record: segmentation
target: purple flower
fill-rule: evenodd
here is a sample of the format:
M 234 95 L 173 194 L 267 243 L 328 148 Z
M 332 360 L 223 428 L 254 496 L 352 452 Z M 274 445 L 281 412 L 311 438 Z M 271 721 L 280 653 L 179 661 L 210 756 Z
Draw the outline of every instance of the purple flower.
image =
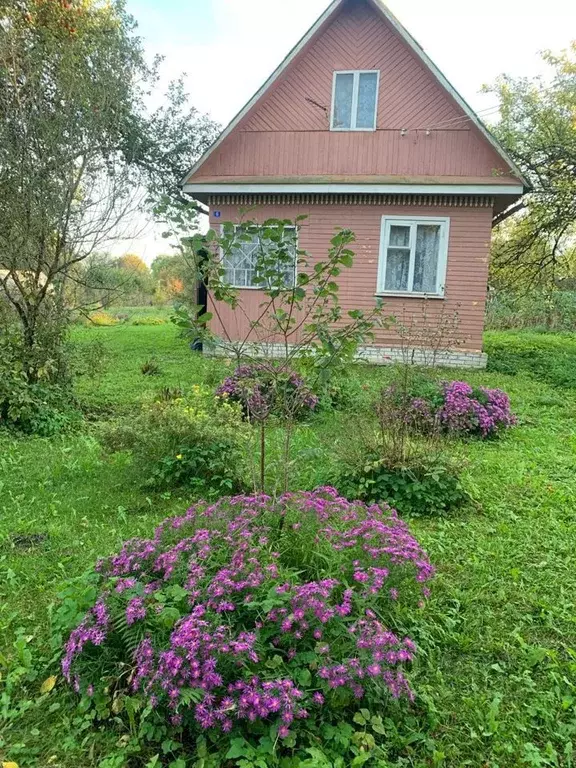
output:
M 139 597 L 134 597 L 129 602 L 126 609 L 126 619 L 128 626 L 139 620 L 146 619 L 146 610 L 143 598 Z
M 297 418 L 315 409 L 319 402 L 318 397 L 307 388 L 302 378 L 292 370 L 283 368 L 272 363 L 260 363 L 239 366 L 230 377 L 226 378 L 216 390 L 216 395 L 221 398 L 240 403 L 247 419 L 257 421 L 265 420 L 272 412 L 288 418 Z
M 334 488 L 324 487 L 312 492 L 288 493 L 275 500 L 263 494 L 224 498 L 213 504 L 199 502 L 182 515 L 163 521 L 149 540 L 134 539 L 125 543 L 120 553 L 98 563 L 101 590 L 93 606 L 67 639 L 62 666 L 64 676 L 77 691 L 91 690 L 102 674 L 123 676 L 132 693 L 140 695 L 170 723 L 178 728 L 186 711 L 186 727 L 225 733 L 264 721 L 286 735 L 300 727 L 299 720 L 316 717 L 328 691 L 343 689 L 358 700 L 386 688 L 392 697 L 412 695 L 403 671 L 417 651 L 413 642 L 390 631 L 379 618 L 399 600 L 417 593 L 425 594 L 434 569 L 423 549 L 392 509 L 345 500 Z M 305 564 L 294 557 L 294 539 L 300 526 L 311 536 Z M 312 575 L 326 573 L 326 553 L 333 551 L 334 575 L 326 577 Z M 141 638 L 135 649 L 123 635 Z M 134 629 L 129 633 L 122 632 L 123 620 Z M 321 656 L 320 667 L 310 662 Z M 306 682 L 301 690 L 295 680 Z M 189 691 L 196 691 L 191 705 Z

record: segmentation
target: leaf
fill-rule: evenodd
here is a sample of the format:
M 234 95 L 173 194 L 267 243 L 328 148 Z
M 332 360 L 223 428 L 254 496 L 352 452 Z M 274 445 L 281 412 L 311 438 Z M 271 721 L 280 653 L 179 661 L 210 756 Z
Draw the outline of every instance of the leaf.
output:
M 15 762 L 2 762 L 1 767 L 4 768 L 19 768 L 19 765 Z
M 245 756 L 247 753 L 247 742 L 241 737 L 232 739 L 230 743 L 230 747 L 226 755 L 226 759 L 233 759 Z
M 360 725 L 366 725 L 366 720 L 360 712 L 357 712 L 353 717 L 353 722 Z
M 369 760 L 371 759 L 371 754 L 368 752 L 361 754 L 354 758 L 351 764 L 352 768 L 356 768 L 365 764 Z
M 57 681 L 57 676 L 54 675 L 47 678 L 41 685 L 40 690 L 40 694 L 44 694 L 48 693 L 53 690 Z
M 309 686 L 311 682 L 311 674 L 309 670 L 305 668 L 300 671 L 298 675 L 298 681 L 301 687 L 305 687 Z

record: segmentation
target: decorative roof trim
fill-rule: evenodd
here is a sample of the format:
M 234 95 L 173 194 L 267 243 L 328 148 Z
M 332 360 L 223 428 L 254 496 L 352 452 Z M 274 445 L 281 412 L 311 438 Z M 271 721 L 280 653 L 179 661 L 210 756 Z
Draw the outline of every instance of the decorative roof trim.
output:
M 214 194 L 208 196 L 208 205 L 212 207 L 223 205 L 235 205 L 246 206 L 300 204 L 309 205 L 379 205 L 457 207 L 493 208 L 495 201 L 493 196 L 475 195 L 439 195 L 435 194 L 417 195 L 387 194 L 299 194 L 264 194 Z
M 461 108 L 504 161 L 518 177 L 525 189 L 530 187 L 519 169 L 496 138 L 492 134 L 468 104 L 429 57 L 421 46 L 381 0 L 367 0 L 376 10 L 380 12 Z M 230 134 L 311 40 L 321 28 L 343 4 L 347 0 L 334 0 L 256 93 L 232 120 L 215 141 L 194 165 L 181 182 L 185 192 L 191 192 L 186 187 L 189 178 L 195 173 Z

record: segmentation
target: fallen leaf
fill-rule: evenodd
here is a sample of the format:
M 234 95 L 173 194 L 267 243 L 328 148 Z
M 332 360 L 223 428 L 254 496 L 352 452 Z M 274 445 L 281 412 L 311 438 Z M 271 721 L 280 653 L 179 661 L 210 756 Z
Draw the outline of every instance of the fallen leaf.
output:
M 2 762 L 1 764 L 1 768 L 19 768 L 18 764 L 15 762 Z
M 43 694 L 49 693 L 53 689 L 55 685 L 57 680 L 57 676 L 50 676 L 43 682 L 40 688 L 40 693 Z

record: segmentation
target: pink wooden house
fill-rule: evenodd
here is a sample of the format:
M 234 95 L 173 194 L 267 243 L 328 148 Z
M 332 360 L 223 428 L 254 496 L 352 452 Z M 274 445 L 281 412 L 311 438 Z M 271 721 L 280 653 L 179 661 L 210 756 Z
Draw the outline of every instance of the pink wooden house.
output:
M 459 312 L 459 347 L 439 362 L 483 368 L 482 340 L 492 218 L 522 195 L 527 184 L 500 145 L 403 26 L 380 0 L 335 0 L 188 174 L 183 189 L 209 206 L 211 228 L 218 228 L 223 221 L 239 221 L 239 210 L 251 207 L 250 219 L 306 217 L 301 230 L 299 246 L 315 258 L 325 259 L 335 227 L 350 228 L 356 235 L 354 267 L 342 276 L 341 295 L 345 309 L 373 307 L 377 297 L 383 297 L 387 312 L 405 318 L 421 316 L 424 301 L 429 320 Z M 256 314 L 263 297 L 255 285 L 249 244 L 244 244 L 225 263 L 229 280 L 244 292 L 244 301 Z M 362 356 L 379 363 L 401 355 L 397 333 L 392 329 L 380 332 L 373 346 L 362 350 Z M 228 329 L 242 339 L 249 329 L 246 320 L 225 307 L 220 308 Z

